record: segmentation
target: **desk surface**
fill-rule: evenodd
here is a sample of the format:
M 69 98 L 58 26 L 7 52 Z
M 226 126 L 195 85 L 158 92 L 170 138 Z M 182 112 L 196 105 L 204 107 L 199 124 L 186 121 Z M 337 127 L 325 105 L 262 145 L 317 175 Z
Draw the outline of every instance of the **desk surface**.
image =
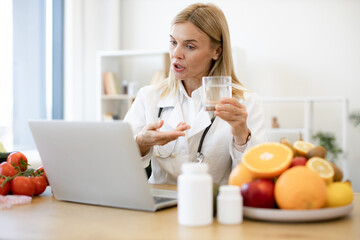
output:
M 49 188 L 42 196 L 34 197 L 31 204 L 13 207 L 6 210 L 0 210 L 0 239 L 262 239 L 328 239 L 360 239 L 360 193 L 356 193 L 354 201 L 355 205 L 351 214 L 346 217 L 335 220 L 311 223 L 280 223 L 256 221 L 245 219 L 243 223 L 238 225 L 220 225 L 215 218 L 212 225 L 201 227 L 185 227 L 177 224 L 177 207 L 159 211 L 154 213 L 96 206 L 65 202 L 55 200 L 51 193 Z M 170 188 L 167 186 L 155 186 L 159 188 Z

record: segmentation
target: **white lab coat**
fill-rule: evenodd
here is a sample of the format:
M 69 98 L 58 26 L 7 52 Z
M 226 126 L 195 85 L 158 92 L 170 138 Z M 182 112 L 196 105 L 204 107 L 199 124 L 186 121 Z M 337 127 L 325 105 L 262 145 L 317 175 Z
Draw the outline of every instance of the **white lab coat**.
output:
M 181 174 L 181 166 L 183 162 L 196 161 L 196 156 L 201 137 L 206 127 L 210 125 L 212 116 L 206 111 L 204 111 L 201 99 L 202 91 L 202 87 L 196 90 L 192 94 L 190 99 L 181 83 L 176 96 L 168 96 L 164 98 L 160 98 L 161 91 L 157 89 L 155 85 L 146 86 L 140 89 L 134 102 L 123 120 L 130 123 L 135 136 L 146 126 L 159 120 L 158 117 L 159 108 L 163 108 L 161 116 L 165 123 L 159 131 L 169 131 L 175 129 L 180 122 L 187 122 L 191 127 L 186 133 L 186 137 L 181 137 L 163 146 L 154 146 L 142 159 L 144 167 L 148 166 L 151 159 L 152 169 L 152 174 L 149 180 L 150 183 L 167 184 L 177 184 L 177 176 Z M 253 146 L 266 140 L 266 134 L 264 122 L 264 114 L 262 102 L 256 93 L 252 92 L 245 92 L 244 96 L 246 100 L 240 100 L 246 107 L 248 113 L 247 124 L 252 134 L 251 140 L 244 146 L 234 146 L 233 138 L 229 124 L 223 120 L 217 117 L 206 135 L 202 147 L 202 152 L 204 156 L 203 162 L 208 163 L 209 171 L 215 183 L 222 184 L 227 184 L 229 175 L 233 167 L 241 162 L 243 152 Z

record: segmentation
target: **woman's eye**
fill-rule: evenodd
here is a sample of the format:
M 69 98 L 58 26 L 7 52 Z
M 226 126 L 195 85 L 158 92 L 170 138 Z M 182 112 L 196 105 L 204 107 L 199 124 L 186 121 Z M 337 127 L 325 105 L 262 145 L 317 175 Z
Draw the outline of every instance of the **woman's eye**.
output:
M 186 47 L 191 50 L 193 50 L 195 47 L 191 45 L 187 45 Z
M 170 44 L 172 45 L 176 45 L 176 41 L 172 40 L 170 40 Z

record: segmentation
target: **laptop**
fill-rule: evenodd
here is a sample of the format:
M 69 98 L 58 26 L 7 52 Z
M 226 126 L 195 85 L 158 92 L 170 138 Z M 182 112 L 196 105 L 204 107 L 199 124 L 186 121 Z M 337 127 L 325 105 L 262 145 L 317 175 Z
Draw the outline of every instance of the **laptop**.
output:
M 177 205 L 176 191 L 155 189 L 151 189 L 147 179 L 146 171 L 142 166 L 139 148 L 134 139 L 131 127 L 128 123 L 122 121 L 104 122 L 79 122 L 59 120 L 30 120 L 29 125 L 55 198 L 59 200 L 104 206 L 149 211 L 153 211 Z

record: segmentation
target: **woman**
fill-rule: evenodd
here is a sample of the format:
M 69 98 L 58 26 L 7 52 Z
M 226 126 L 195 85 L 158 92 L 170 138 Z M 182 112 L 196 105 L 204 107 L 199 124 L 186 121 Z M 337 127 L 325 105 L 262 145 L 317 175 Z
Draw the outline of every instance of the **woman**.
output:
M 131 108 L 125 117 L 124 121 L 128 121 L 132 126 L 142 157 L 145 168 L 151 160 L 152 173 L 149 179 L 149 183 L 170 184 L 177 184 L 177 176 L 181 173 L 181 163 L 191 161 L 207 162 L 209 166 L 209 172 L 212 176 L 215 183 L 222 184 L 227 184 L 230 172 L 241 160 L 243 152 L 250 147 L 265 140 L 264 114 L 261 101 L 256 94 L 245 89 L 234 74 L 228 26 L 224 15 L 219 8 L 211 4 L 194 4 L 181 11 L 174 19 L 171 26 L 169 51 L 171 62 L 169 78 L 156 85 L 146 86 L 140 90 Z M 233 85 L 232 98 L 222 98 L 219 104 L 217 104 L 215 112 L 205 112 L 202 101 L 202 76 L 231 76 Z

